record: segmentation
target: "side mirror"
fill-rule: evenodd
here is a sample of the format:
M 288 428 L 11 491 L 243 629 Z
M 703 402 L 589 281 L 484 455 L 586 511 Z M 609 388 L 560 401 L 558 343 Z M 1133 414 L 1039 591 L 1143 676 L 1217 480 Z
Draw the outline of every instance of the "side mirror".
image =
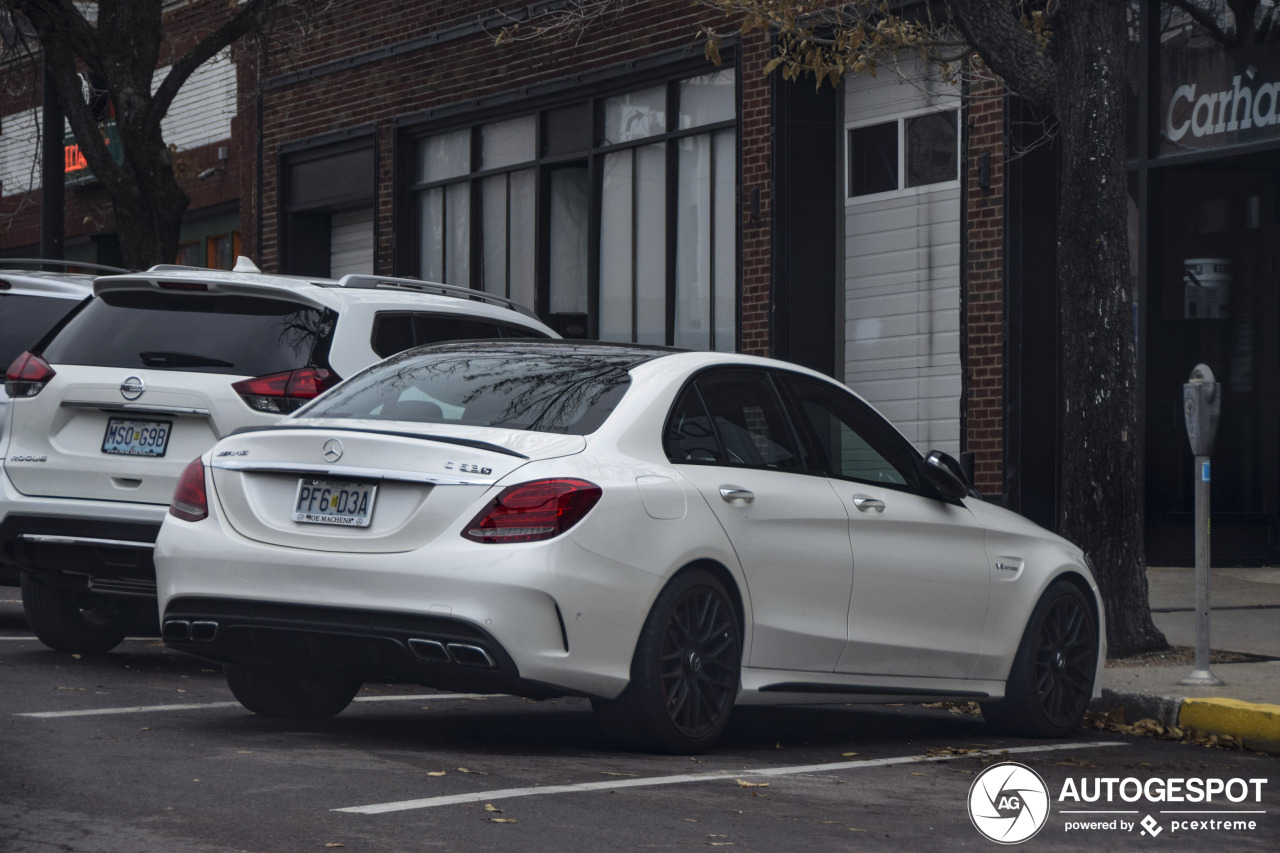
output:
M 927 481 L 934 486 L 944 499 L 957 502 L 971 493 L 971 487 L 968 478 L 959 462 L 949 455 L 939 450 L 932 450 L 925 459 L 923 465 L 923 473 Z

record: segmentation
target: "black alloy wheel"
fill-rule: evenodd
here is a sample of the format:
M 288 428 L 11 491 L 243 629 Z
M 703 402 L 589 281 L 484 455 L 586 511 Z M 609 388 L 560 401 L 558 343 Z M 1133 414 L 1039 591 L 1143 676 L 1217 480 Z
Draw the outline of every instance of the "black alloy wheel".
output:
M 1082 721 L 1092 696 L 1099 648 L 1098 630 L 1093 610 L 1083 592 L 1073 583 L 1061 579 L 1051 585 L 1037 604 L 1026 627 L 1007 680 L 1005 698 L 982 704 L 983 715 L 993 727 L 1011 734 L 1035 737 L 1060 737 L 1075 731 Z
M 639 749 L 672 754 L 688 754 L 709 750 L 727 726 L 740 686 L 742 643 L 738 614 L 724 585 L 709 571 L 689 568 L 672 579 L 657 598 L 641 632 L 631 666 L 631 681 L 615 700 L 593 700 L 593 708 L 600 723 L 614 738 Z
M 1045 718 L 1054 726 L 1074 726 L 1080 719 L 1089 702 L 1096 665 L 1097 644 L 1091 616 L 1083 602 L 1070 595 L 1060 595 L 1052 601 L 1041 624 L 1035 655 L 1035 680 L 1037 697 Z

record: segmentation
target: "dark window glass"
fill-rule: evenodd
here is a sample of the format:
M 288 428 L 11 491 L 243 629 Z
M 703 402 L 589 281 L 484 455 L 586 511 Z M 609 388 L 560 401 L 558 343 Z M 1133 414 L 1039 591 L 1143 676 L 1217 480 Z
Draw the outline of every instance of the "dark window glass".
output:
M 790 387 L 804 419 L 812 429 L 829 472 L 835 476 L 881 485 L 918 487 L 917 468 L 918 455 L 910 444 L 876 413 L 856 398 L 822 382 L 794 375 L 786 375 L 784 380 Z
M 674 462 L 723 462 L 724 458 L 709 416 L 696 388 L 690 386 L 684 390 L 676 402 L 668 419 L 664 433 L 664 447 L 667 457 Z
M 551 155 L 573 153 L 590 150 L 592 142 L 592 111 L 588 102 L 548 111 L 543 114 L 543 155 Z
M 372 348 L 377 355 L 385 358 L 415 346 L 458 340 L 501 338 L 546 338 L 545 334 L 517 325 L 452 314 L 434 314 L 383 312 L 376 316 L 372 336 Z
M 41 336 L 79 303 L 79 299 L 13 294 L 0 294 L 0 369 L 7 369 L 20 354 L 34 346 Z
M 133 368 L 167 369 L 236 375 L 258 376 L 312 365 L 313 351 L 321 344 L 327 345 L 336 317 L 330 312 L 284 300 L 249 296 L 178 293 L 148 290 L 110 292 L 94 299 L 65 326 L 45 348 L 44 356 L 51 364 L 73 364 Z
M 492 346 L 408 352 L 381 362 L 307 409 L 308 415 L 335 418 L 392 418 L 577 435 L 593 433 L 615 408 L 631 383 L 627 367 L 637 361 L 635 355 L 579 351 L 549 352 L 496 343 Z
M 898 189 L 898 125 L 896 121 L 852 129 L 848 133 L 849 165 L 849 196 L 858 196 L 889 191 Z
M 700 376 L 696 381 L 722 448 L 724 464 L 797 470 L 803 467 L 799 446 L 767 374 L 759 371 L 737 370 L 723 370 Z
M 907 187 L 913 187 L 956 180 L 957 176 L 957 110 L 948 110 L 913 117 L 905 120 Z

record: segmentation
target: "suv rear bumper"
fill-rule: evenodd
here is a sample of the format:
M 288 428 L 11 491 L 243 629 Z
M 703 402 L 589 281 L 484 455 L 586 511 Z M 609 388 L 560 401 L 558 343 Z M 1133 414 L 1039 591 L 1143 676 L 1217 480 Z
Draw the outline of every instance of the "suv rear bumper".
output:
M 17 585 L 22 571 L 39 574 L 49 583 L 100 594 L 154 600 L 156 593 L 153 549 L 165 508 L 160 506 L 157 513 L 149 505 L 141 515 L 155 515 L 155 519 L 141 518 L 117 519 L 89 518 L 73 515 L 8 512 L 0 522 L 0 583 Z

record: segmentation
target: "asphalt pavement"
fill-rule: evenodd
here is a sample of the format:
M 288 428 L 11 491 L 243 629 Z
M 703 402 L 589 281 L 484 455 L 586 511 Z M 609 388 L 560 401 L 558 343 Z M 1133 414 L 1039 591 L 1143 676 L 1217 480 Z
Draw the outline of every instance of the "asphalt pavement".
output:
M 1216 653 L 1237 653 L 1211 656 L 1210 672 L 1225 683 L 1219 687 L 1183 686 L 1181 680 L 1190 676 L 1195 665 L 1181 661 L 1165 663 L 1157 656 L 1139 666 L 1108 666 L 1103 677 L 1103 699 L 1094 703 L 1094 710 L 1107 711 L 1123 706 L 1129 724 L 1148 717 L 1170 725 L 1239 737 L 1248 748 L 1280 754 L 1280 568 L 1214 568 L 1211 575 L 1210 648 Z M 1195 569 L 1189 568 L 1150 568 L 1147 573 L 1153 620 L 1173 647 L 1196 647 Z M 1249 659 L 1213 663 L 1213 658 L 1228 658 L 1245 656 Z

